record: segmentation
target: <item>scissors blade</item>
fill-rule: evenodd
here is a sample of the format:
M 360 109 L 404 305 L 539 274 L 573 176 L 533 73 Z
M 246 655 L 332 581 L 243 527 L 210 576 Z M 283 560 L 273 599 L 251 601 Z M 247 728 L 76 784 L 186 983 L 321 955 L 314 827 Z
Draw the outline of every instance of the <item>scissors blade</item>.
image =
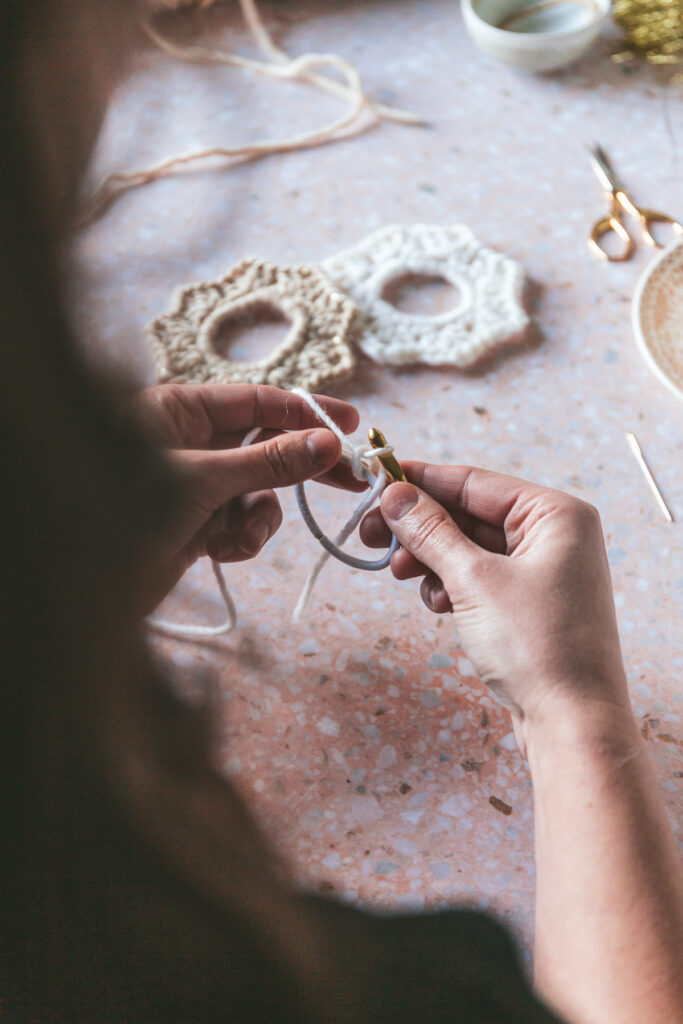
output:
M 590 163 L 600 183 L 605 191 L 610 192 L 617 192 L 621 187 L 616 175 L 602 147 L 596 144 L 588 147 Z

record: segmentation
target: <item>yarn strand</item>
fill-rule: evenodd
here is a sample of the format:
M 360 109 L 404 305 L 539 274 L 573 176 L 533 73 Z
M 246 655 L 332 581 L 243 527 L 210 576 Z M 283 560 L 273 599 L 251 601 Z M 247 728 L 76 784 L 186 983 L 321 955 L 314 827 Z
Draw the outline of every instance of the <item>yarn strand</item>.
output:
M 238 67 L 276 78 L 283 77 L 278 65 L 289 65 L 297 62 L 275 44 L 265 28 L 253 0 L 241 0 L 241 8 L 244 19 L 263 54 L 269 59 L 267 63 L 212 48 L 199 46 L 179 46 L 157 31 L 149 18 L 143 22 L 144 31 L 156 45 L 170 56 L 190 63 L 209 64 L 221 64 Z M 300 67 L 292 76 L 354 104 L 357 98 L 356 85 L 343 83 L 324 75 L 319 75 Z M 412 112 L 373 101 L 363 93 L 363 104 L 379 118 L 409 124 L 424 124 L 423 119 Z M 325 54 L 349 80 L 349 70 L 359 75 L 354 66 L 344 59 L 335 55 Z
M 237 622 L 237 614 L 235 604 L 229 592 L 221 566 L 217 561 L 212 560 L 212 568 L 226 609 L 227 615 L 225 622 L 216 626 L 205 626 L 190 624 L 173 623 L 167 620 L 151 617 L 147 619 L 147 625 L 154 631 L 172 638 L 183 639 L 205 639 L 225 635 L 232 631 Z
M 221 565 L 217 560 L 212 559 L 211 564 L 226 611 L 227 615 L 225 622 L 215 627 L 208 627 L 199 625 L 176 623 L 154 617 L 148 617 L 147 622 L 148 627 L 157 632 L 176 639 L 202 639 L 227 635 L 235 627 L 237 620 L 237 613 L 235 605 L 227 585 Z M 246 447 L 254 442 L 261 432 L 261 426 L 256 426 L 246 433 L 239 447 Z
M 423 123 L 419 117 L 407 111 L 372 102 L 365 94 L 359 72 L 351 63 L 336 55 L 312 53 L 293 58 L 276 46 L 262 22 L 255 0 L 240 0 L 242 15 L 257 44 L 269 61 L 265 62 L 199 46 L 181 47 L 158 32 L 149 19 L 142 21 L 146 33 L 163 52 L 177 59 L 199 64 L 221 64 L 242 68 L 281 80 L 299 80 L 336 95 L 350 104 L 347 111 L 324 127 L 281 139 L 256 141 L 232 147 L 216 145 L 167 157 L 146 168 L 129 172 L 114 172 L 106 176 L 86 202 L 81 219 L 83 225 L 98 218 L 124 192 L 162 178 L 181 166 L 215 157 L 226 159 L 255 159 L 268 155 L 318 147 L 340 138 L 359 133 L 383 118 L 413 124 Z M 344 79 L 343 83 L 313 70 L 326 67 L 338 70 Z
M 296 486 L 295 491 L 300 512 L 309 530 L 324 548 L 309 573 L 292 616 L 294 622 L 301 621 L 308 605 L 316 582 L 328 558 L 334 557 L 351 567 L 368 571 L 379 571 L 388 566 L 392 556 L 400 545 L 394 536 L 388 551 L 381 559 L 373 560 L 360 559 L 341 550 L 342 546 L 355 529 L 387 485 L 389 479 L 379 457 L 393 451 L 392 445 L 377 449 L 361 444 L 352 447 L 346 436 L 310 394 L 302 388 L 292 388 L 293 392 L 301 397 L 317 415 L 321 422 L 335 433 L 342 445 L 341 459 L 350 466 L 355 477 L 371 484 L 370 490 L 361 501 L 334 541 L 325 536 L 313 517 L 307 502 L 302 483 Z
M 241 0 L 241 9 L 245 21 L 264 54 L 275 61 L 290 61 L 289 55 L 282 49 L 276 45 L 264 26 L 256 5 L 255 0 Z M 423 119 L 409 111 L 376 102 L 365 96 L 364 101 L 366 106 L 374 112 L 379 118 L 411 124 L 423 124 Z M 350 102 L 353 98 L 344 85 L 328 77 L 306 73 L 301 79 Z M 347 64 L 343 59 L 337 58 Z

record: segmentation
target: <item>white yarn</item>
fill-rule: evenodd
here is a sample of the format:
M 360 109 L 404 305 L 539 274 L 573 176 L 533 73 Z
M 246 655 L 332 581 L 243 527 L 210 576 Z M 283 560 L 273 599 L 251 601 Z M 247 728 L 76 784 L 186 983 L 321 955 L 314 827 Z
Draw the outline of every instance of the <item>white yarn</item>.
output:
M 290 390 L 303 399 L 315 413 L 320 421 L 329 429 L 334 433 L 341 443 L 343 451 L 349 447 L 349 443 L 347 437 L 335 422 L 319 404 L 308 391 L 301 387 L 295 387 Z
M 237 613 L 235 605 L 227 586 L 221 565 L 217 560 L 212 559 L 211 564 L 227 614 L 225 622 L 214 627 L 189 624 L 174 623 L 167 620 L 148 616 L 147 625 L 154 631 L 176 639 L 197 639 L 215 637 L 228 634 L 235 627 L 237 620 Z M 242 440 L 240 447 L 246 447 L 254 442 L 261 432 L 261 427 L 257 426 L 248 431 Z
M 470 366 L 493 348 L 519 334 L 528 324 L 528 317 L 522 305 L 524 270 L 516 261 L 483 246 L 466 226 L 415 225 L 390 225 L 373 233 L 360 243 L 322 262 L 321 267 L 337 286 L 349 296 L 358 308 L 358 344 L 364 353 L 378 363 Z M 382 297 L 383 289 L 392 280 L 409 273 L 443 277 L 460 292 L 460 301 L 455 309 L 433 316 L 403 313 Z
M 341 460 L 349 465 L 355 478 L 371 484 L 370 489 L 335 539 L 334 546 L 341 547 L 359 524 L 363 516 L 381 494 L 390 479 L 378 457 L 393 452 L 392 444 L 378 449 L 368 446 L 367 442 L 351 445 L 348 438 L 308 391 L 298 387 L 291 390 L 306 402 L 323 424 L 335 434 L 342 446 Z M 176 623 L 154 617 L 147 618 L 147 625 L 154 631 L 176 639 L 204 639 L 228 634 L 236 626 L 237 614 L 234 602 L 229 592 L 220 563 L 212 559 L 212 567 L 227 613 L 226 621 L 216 627 Z M 292 616 L 293 621 L 298 622 L 303 616 L 310 600 L 316 581 L 331 553 L 324 549 L 317 559 L 308 575 Z M 261 432 L 261 427 L 255 427 L 243 437 L 240 447 L 245 447 L 254 442 Z
M 378 475 L 385 472 L 379 457 L 393 452 L 394 448 L 391 444 L 381 448 L 374 448 L 365 441 L 352 446 L 349 439 L 309 392 L 300 387 L 294 387 L 290 391 L 302 398 L 315 413 L 322 423 L 335 434 L 340 441 L 342 448 L 340 459 L 349 465 L 355 478 L 360 481 L 368 482 L 368 473 L 374 478 Z
M 147 625 L 154 631 L 176 639 L 198 639 L 222 636 L 232 631 L 237 622 L 237 614 L 233 599 L 229 592 L 220 564 L 216 560 L 211 560 L 212 567 L 227 613 L 227 617 L 224 623 L 214 627 L 189 624 L 174 623 L 167 620 L 151 617 L 147 619 Z
M 302 388 L 295 388 L 291 390 L 303 399 L 316 414 L 319 419 L 337 436 L 342 446 L 341 460 L 347 463 L 356 479 L 372 483 L 369 492 L 365 495 L 348 521 L 334 539 L 334 546 L 340 548 L 356 528 L 365 514 L 381 494 L 389 481 L 388 476 L 378 456 L 393 452 L 393 445 L 377 449 L 362 443 L 351 445 L 349 439 L 310 394 Z M 316 582 L 325 564 L 331 556 L 329 551 L 323 550 L 316 560 L 308 575 L 292 615 L 292 621 L 297 622 L 301 621 L 309 603 Z
M 359 524 L 363 516 L 371 507 L 387 485 L 388 480 L 386 472 L 382 467 L 370 489 L 347 522 L 334 540 L 335 546 L 341 547 Z M 327 550 L 323 550 L 316 560 L 307 577 L 292 615 L 292 622 L 300 622 L 308 606 L 316 582 L 320 573 L 331 555 Z M 386 451 L 382 448 L 382 454 Z

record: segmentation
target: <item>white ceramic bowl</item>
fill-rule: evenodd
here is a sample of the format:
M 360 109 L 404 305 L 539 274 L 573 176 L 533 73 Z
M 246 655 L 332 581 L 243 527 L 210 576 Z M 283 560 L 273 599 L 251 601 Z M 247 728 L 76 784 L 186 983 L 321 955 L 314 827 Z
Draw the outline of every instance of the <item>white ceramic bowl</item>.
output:
M 461 0 L 464 23 L 470 36 L 479 49 L 502 62 L 525 71 L 549 71 L 568 65 L 586 52 L 594 42 L 610 9 L 610 0 L 500 0 Z

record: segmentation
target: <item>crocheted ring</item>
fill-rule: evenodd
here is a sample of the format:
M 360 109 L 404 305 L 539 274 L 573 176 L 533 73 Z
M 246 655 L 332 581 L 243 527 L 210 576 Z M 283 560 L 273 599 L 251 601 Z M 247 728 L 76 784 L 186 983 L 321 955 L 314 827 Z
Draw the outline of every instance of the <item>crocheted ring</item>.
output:
M 358 308 L 359 337 L 358 344 L 364 353 L 377 362 L 388 364 L 447 364 L 463 367 L 473 364 L 489 350 L 519 334 L 529 323 L 521 302 L 524 274 L 520 264 L 483 246 L 466 226 L 394 225 L 378 230 L 359 244 L 324 261 L 321 265 L 330 278 L 352 299 Z M 434 316 L 410 314 L 398 310 L 381 296 L 389 281 L 410 273 L 444 278 L 460 292 L 457 308 Z
M 313 390 L 351 373 L 355 364 L 355 357 L 348 343 L 355 311 L 353 303 L 338 291 L 321 271 L 314 267 L 281 267 L 256 259 L 244 259 L 218 281 L 195 283 L 176 291 L 170 312 L 154 320 L 146 329 L 160 381 L 225 383 L 239 381 L 289 388 L 298 385 Z M 220 331 L 229 321 L 257 318 L 260 311 L 275 309 L 291 324 L 284 341 L 264 358 L 250 362 L 231 361 L 219 348 Z

